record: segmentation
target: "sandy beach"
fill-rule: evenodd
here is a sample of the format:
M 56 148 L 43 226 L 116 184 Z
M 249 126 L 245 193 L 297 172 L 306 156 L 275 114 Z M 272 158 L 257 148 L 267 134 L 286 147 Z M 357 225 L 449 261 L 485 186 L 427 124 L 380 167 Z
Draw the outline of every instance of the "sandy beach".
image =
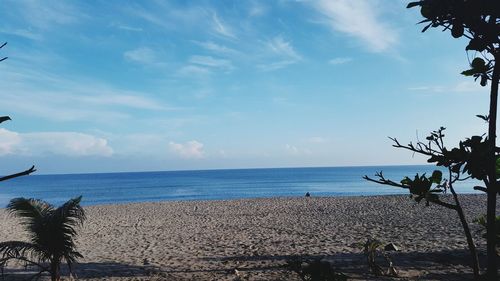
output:
M 91 206 L 85 208 L 88 218 L 78 237 L 78 249 L 85 257 L 75 267 L 78 280 L 300 280 L 296 274 L 283 268 L 286 260 L 296 256 L 327 259 L 339 270 L 354 280 L 392 280 L 369 275 L 366 261 L 359 244 L 365 242 L 370 237 L 395 244 L 402 250 L 392 255 L 395 266 L 404 278 L 399 280 L 469 280 L 472 276 L 468 263 L 469 255 L 461 226 L 455 212 L 438 206 L 427 207 L 423 204 L 417 204 L 406 196 L 342 197 L 319 198 L 314 197 L 233 200 L 223 201 L 190 201 Z M 481 228 L 470 221 L 485 211 L 485 197 L 480 195 L 461 195 L 462 202 L 478 247 L 480 259 L 484 263 L 485 242 L 477 231 Z M 15 218 L 6 214 L 5 210 L 0 210 L 1 240 L 25 240 L 25 234 Z M 6 272 L 17 272 L 17 268 Z

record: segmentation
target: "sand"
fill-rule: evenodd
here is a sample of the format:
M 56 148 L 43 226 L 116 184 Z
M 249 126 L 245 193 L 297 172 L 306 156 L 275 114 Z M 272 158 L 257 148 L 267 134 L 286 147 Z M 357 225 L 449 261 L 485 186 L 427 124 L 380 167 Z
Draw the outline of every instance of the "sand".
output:
M 402 250 L 392 254 L 394 264 L 404 278 L 396 280 L 467 280 L 472 278 L 467 247 L 461 226 L 455 212 L 438 206 L 427 207 L 423 204 L 417 204 L 406 196 L 391 196 L 322 198 L 314 197 L 209 201 L 194 201 L 147 203 L 92 206 L 85 208 L 88 218 L 77 240 L 78 249 L 84 256 L 76 266 L 75 271 L 79 280 L 300 280 L 296 274 L 282 267 L 292 257 L 320 258 L 331 263 L 339 270 L 355 280 L 392 280 L 388 278 L 373 277 L 369 272 L 360 244 L 370 237 L 395 244 Z M 26 238 L 16 218 L 7 215 L 4 210 L 0 210 L 1 240 L 17 240 Z M 485 195 L 461 195 L 465 211 L 470 221 L 485 212 Z M 470 223 L 483 265 L 485 261 L 485 242 L 479 232 L 480 226 Z M 18 268 L 7 272 L 19 272 Z

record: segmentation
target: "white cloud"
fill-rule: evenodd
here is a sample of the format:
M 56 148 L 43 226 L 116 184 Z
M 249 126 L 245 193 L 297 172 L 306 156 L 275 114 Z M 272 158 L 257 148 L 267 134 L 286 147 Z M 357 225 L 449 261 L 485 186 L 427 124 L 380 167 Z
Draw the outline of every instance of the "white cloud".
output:
M 112 120 L 121 120 L 132 117 L 130 109 L 163 111 L 177 109 L 159 100 L 149 97 L 149 93 L 118 89 L 108 84 L 93 80 L 80 80 L 74 77 L 66 77 L 50 74 L 50 72 L 37 69 L 29 69 L 25 66 L 18 67 L 14 66 L 9 68 L 0 68 L 0 76 L 4 77 L 5 83 L 0 83 L 0 92 L 2 92 L 2 103 L 0 103 L 0 111 L 6 111 L 18 114 L 35 116 L 57 121 L 70 121 L 83 120 L 89 122 L 108 122 Z
M 207 9 L 198 5 L 183 5 L 185 4 L 177 5 L 173 4 L 172 1 L 148 1 L 146 2 L 141 2 L 143 5 L 124 5 L 126 10 L 135 18 L 139 18 L 144 20 L 149 23 L 157 26 L 164 30 L 185 30 L 194 27 L 205 27 L 210 20 L 210 14 Z
M 210 56 L 193 56 L 189 58 L 189 62 L 192 64 L 198 65 L 206 67 L 218 68 L 220 69 L 229 70 L 233 69 L 233 66 L 230 60 L 214 58 Z
M 21 133 L 14 132 L 1 128 L 0 131 L 0 155 L 15 154 L 20 154 L 34 156 L 38 155 L 51 154 L 70 156 L 112 156 L 113 150 L 108 144 L 106 139 L 87 134 L 75 132 L 43 132 Z
M 177 73 L 178 75 L 183 76 L 194 76 L 198 77 L 201 76 L 205 76 L 211 74 L 211 70 L 209 68 L 205 67 L 198 66 L 194 65 L 185 65 L 187 66 L 183 66 Z
M 231 28 L 223 23 L 218 17 L 216 13 L 214 11 L 212 18 L 213 24 L 213 28 L 215 31 L 217 33 L 226 37 L 232 38 L 235 39 L 236 37 L 233 32 Z
M 170 142 L 169 145 L 170 150 L 178 155 L 183 158 L 190 159 L 199 159 L 204 157 L 204 153 L 203 149 L 204 145 L 196 140 L 192 140 L 185 143 L 184 144 L 180 143 Z
M 83 102 L 96 104 L 97 105 L 111 105 L 124 106 L 134 108 L 144 109 L 151 110 L 172 110 L 176 108 L 164 106 L 160 104 L 156 101 L 143 97 L 136 95 L 130 95 L 125 92 L 123 95 L 111 94 L 99 96 L 85 96 L 79 97 L 79 100 Z
M 265 6 L 261 3 L 256 2 L 252 2 L 249 8 L 248 14 L 252 17 L 259 17 L 265 15 L 268 11 L 268 7 Z
M 321 0 L 310 2 L 317 11 L 319 13 L 323 15 L 323 19 L 330 28 L 335 31 L 344 33 L 360 40 L 367 49 L 373 52 L 381 52 L 389 50 L 394 45 L 398 42 L 398 36 L 396 31 L 391 27 L 383 22 L 383 18 L 380 15 L 380 5 L 379 1 L 369 0 Z
M 136 49 L 127 51 L 124 54 L 125 59 L 126 59 L 132 62 L 149 65 L 158 63 L 158 59 L 154 51 L 151 49 L 147 47 L 141 47 Z
M 20 142 L 21 144 L 21 138 L 18 133 L 7 130 L 3 128 L 0 128 L 0 155 L 2 155 L 13 154 L 15 150 L 15 147 L 19 145 Z
M 63 25 L 72 24 L 78 22 L 83 15 L 82 11 L 75 6 L 71 5 L 70 2 L 60 1 L 46 1 L 42 2 L 38 1 L 14 1 L 9 5 L 5 4 L 4 6 L 11 10 L 16 10 L 31 26 L 42 29 L 46 29 L 56 25 Z
M 13 35 L 25 38 L 32 40 L 40 40 L 42 39 L 42 35 L 34 32 L 30 30 L 26 29 L 11 29 L 13 30 L 7 29 L 1 29 L 0 32 L 1 33 Z
M 290 58 L 292 60 L 300 60 L 301 56 L 297 53 L 291 43 L 287 41 L 282 37 L 281 36 L 277 36 L 268 42 L 268 47 L 276 54 L 281 56 Z
M 481 85 L 477 82 L 471 81 L 463 81 L 454 86 L 453 89 L 453 90 L 457 92 L 473 92 L 484 91 L 484 87 L 480 86 Z
M 212 41 L 200 42 L 195 41 L 193 42 L 207 50 L 218 54 L 231 55 L 235 54 L 239 54 L 239 51 L 233 49 L 213 42 Z
M 412 91 L 416 91 L 430 93 L 444 93 L 448 92 L 467 93 L 479 92 L 484 91 L 484 88 L 480 86 L 478 82 L 470 81 L 461 81 L 454 85 L 445 86 L 439 85 L 423 86 L 409 87 L 408 90 Z
M 331 59 L 329 62 L 329 64 L 336 65 L 344 64 L 352 61 L 352 58 L 346 57 L 339 57 L 337 58 Z
M 142 28 L 138 27 L 131 26 L 123 24 L 117 23 L 112 23 L 111 26 L 122 30 L 129 31 L 138 32 L 142 32 L 143 30 Z
M 204 77 L 213 73 L 216 71 L 222 71 L 228 73 L 232 71 L 234 67 L 231 61 L 225 59 L 215 58 L 211 56 L 202 56 L 196 55 L 190 57 L 187 64 L 182 67 L 178 70 L 177 74 L 181 76 L 196 77 Z
M 283 37 L 277 36 L 270 40 L 266 44 L 267 48 L 270 52 L 276 61 L 269 63 L 262 64 L 258 65 L 258 68 L 265 71 L 270 71 L 280 69 L 285 67 L 296 63 L 302 60 L 302 56 L 296 52 L 291 42 L 286 41 Z

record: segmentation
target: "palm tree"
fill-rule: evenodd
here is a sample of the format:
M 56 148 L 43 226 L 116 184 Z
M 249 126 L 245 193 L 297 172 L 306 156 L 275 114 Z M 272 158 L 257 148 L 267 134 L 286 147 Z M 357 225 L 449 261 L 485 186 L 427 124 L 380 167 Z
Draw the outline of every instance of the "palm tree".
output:
M 46 202 L 38 199 L 15 198 L 11 200 L 7 207 L 8 211 L 22 219 L 22 223 L 27 229 L 31 242 L 13 241 L 4 242 L 0 243 L 0 253 L 3 257 L 0 260 L 0 265 L 4 266 L 8 260 L 14 259 L 23 261 L 27 264 L 39 266 L 40 272 L 36 275 L 39 276 L 44 272 L 49 272 L 51 276 L 52 281 L 60 280 L 60 269 L 62 261 L 65 260 L 69 268 L 69 272 L 72 273 L 72 265 L 77 259 L 83 257 L 76 249 L 73 238 L 77 233 L 75 228 L 82 225 L 86 217 L 83 209 L 80 205 L 81 195 L 68 201 L 57 208 Z

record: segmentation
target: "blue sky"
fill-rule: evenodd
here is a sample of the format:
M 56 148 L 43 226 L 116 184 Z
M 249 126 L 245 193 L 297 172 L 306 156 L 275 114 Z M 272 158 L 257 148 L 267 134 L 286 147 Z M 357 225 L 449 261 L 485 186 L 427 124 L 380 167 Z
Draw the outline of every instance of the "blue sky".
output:
M 264 167 L 420 164 L 425 161 L 406 152 L 393 149 L 387 136 L 394 136 L 405 142 L 425 137 L 428 132 L 441 126 L 447 127 L 449 144 L 454 145 L 459 139 L 486 131 L 486 125 L 473 115 L 487 113 L 488 89 L 475 85 L 474 80 L 458 75 L 468 67 L 465 43 L 437 30 L 420 33 L 418 9 L 406 10 L 407 1 L 372 0 L 264 1 L 20 1 L 0 0 L 0 40 L 9 42 L 0 55 L 10 57 L 0 64 L 0 112 L 13 118 L 0 129 L 0 153 L 2 173 L 24 168 L 34 163 L 41 173 L 63 173 Z

